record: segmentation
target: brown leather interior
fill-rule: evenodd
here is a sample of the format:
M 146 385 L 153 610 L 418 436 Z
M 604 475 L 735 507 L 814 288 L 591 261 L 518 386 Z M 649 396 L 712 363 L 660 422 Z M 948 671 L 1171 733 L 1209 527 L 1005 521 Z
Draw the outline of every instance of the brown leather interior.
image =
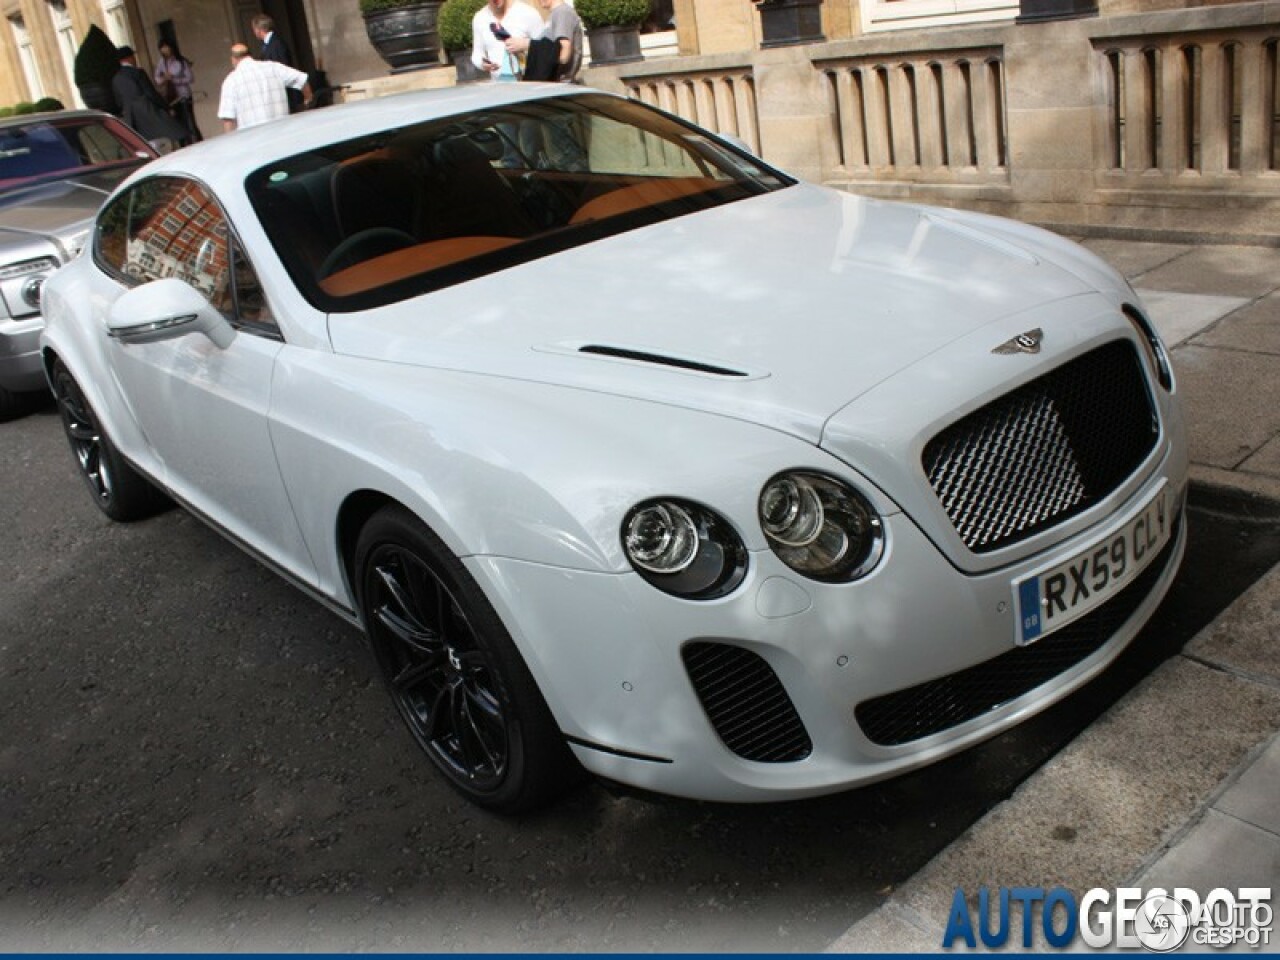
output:
M 589 200 L 574 213 L 569 224 L 579 224 L 587 221 L 606 218 L 630 211 L 666 202 L 696 193 L 712 190 L 723 185 L 721 181 L 708 178 L 690 177 L 648 180 L 617 189 Z
M 319 281 L 320 289 L 330 296 L 350 296 L 454 263 L 507 247 L 520 242 L 517 238 L 490 236 L 466 236 L 432 241 L 394 251 L 351 266 Z

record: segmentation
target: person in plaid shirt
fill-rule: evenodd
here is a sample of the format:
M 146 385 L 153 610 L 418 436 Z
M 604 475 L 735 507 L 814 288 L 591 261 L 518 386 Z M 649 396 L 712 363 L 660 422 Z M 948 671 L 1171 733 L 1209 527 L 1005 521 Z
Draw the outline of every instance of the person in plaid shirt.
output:
M 310 100 L 312 93 L 307 76 L 304 72 L 274 61 L 259 61 L 251 57 L 246 45 L 237 43 L 231 47 L 232 71 L 223 82 L 218 114 L 227 132 L 259 125 L 289 115 L 289 109 L 286 88 L 302 90 L 304 102 Z

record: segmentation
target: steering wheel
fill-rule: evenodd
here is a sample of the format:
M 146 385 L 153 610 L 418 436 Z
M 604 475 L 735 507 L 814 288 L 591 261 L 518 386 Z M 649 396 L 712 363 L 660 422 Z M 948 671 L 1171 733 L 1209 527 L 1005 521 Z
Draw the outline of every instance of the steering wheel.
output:
M 372 258 L 417 244 L 418 240 L 404 231 L 388 227 L 374 227 L 353 234 L 342 241 L 330 252 L 321 265 L 318 279 L 324 279 L 341 270 Z

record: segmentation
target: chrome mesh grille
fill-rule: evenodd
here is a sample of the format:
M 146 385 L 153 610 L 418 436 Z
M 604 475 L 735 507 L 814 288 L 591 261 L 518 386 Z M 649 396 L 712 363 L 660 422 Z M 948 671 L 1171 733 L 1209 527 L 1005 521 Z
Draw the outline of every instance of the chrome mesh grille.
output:
M 811 740 L 785 689 L 768 663 L 752 651 L 726 644 L 694 641 L 683 648 L 682 655 L 695 690 L 717 734 L 730 750 L 744 759 L 759 762 L 793 762 L 807 757 L 812 751 Z
M 1136 470 L 1154 447 L 1158 434 L 1157 420 L 1138 355 L 1129 341 L 1116 341 L 1091 351 L 973 412 L 934 437 L 926 446 L 922 463 L 930 483 L 966 547 L 978 554 L 1017 542 L 1085 510 L 1113 491 Z

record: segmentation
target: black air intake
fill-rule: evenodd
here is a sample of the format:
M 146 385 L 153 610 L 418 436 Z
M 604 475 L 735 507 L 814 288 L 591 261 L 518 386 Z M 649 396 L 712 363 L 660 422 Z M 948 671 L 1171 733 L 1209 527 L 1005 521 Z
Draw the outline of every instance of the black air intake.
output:
M 717 734 L 730 750 L 746 760 L 769 763 L 793 762 L 807 757 L 812 751 L 811 740 L 780 680 L 765 660 L 749 650 L 726 644 L 694 641 L 683 648 L 682 655 L 693 686 Z

